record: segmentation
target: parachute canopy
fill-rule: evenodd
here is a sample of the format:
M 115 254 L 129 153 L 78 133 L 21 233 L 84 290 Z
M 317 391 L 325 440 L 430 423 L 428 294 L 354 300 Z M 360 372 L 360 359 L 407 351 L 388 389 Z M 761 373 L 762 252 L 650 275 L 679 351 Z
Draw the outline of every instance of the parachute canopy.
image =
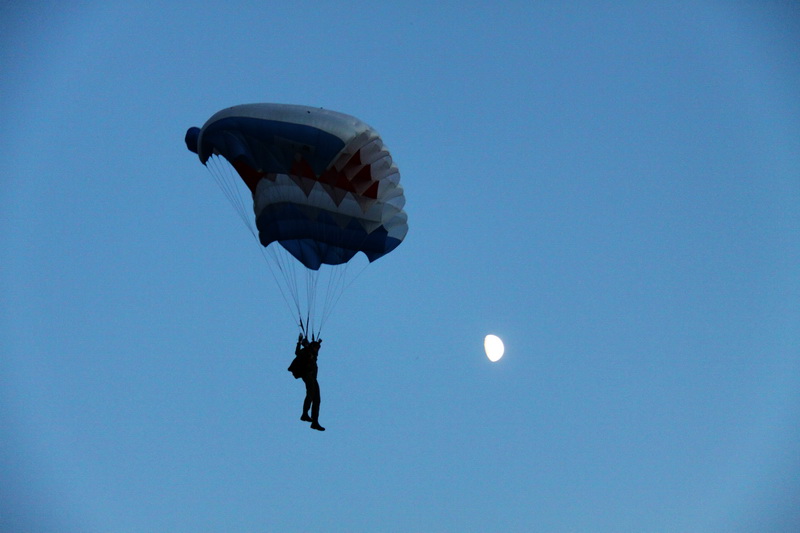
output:
M 185 138 L 188 149 L 196 153 L 204 165 L 212 155 L 222 156 L 231 164 L 251 192 L 259 240 L 264 247 L 276 241 L 308 269 L 318 270 L 322 264 L 338 265 L 346 262 L 362 251 L 371 262 L 394 250 L 403 240 L 408 230 L 404 194 L 398 170 L 376 131 L 355 117 L 324 109 L 284 104 L 249 104 L 227 108 L 213 115 L 202 128 L 189 128 Z

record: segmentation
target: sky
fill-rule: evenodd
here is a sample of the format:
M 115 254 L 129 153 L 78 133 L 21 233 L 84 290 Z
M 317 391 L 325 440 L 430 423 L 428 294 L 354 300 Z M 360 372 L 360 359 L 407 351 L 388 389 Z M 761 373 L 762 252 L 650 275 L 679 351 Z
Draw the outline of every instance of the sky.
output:
M 800 80 L 800 5 L 794 2 L 300 2 L 57 2 L 6 2 L 0 9 L 0 528 L 10 532 L 283 531 L 791 532 L 800 530 Z M 304 386 L 287 372 L 298 331 L 258 247 L 197 157 L 185 149 L 184 133 L 224 107 L 251 102 L 300 103 L 355 115 L 379 131 L 402 175 L 410 231 L 397 250 L 366 267 L 345 292 L 324 329 L 320 361 L 322 434 L 299 421 Z M 505 340 L 506 355 L 494 364 L 483 354 L 483 337 L 491 332 Z

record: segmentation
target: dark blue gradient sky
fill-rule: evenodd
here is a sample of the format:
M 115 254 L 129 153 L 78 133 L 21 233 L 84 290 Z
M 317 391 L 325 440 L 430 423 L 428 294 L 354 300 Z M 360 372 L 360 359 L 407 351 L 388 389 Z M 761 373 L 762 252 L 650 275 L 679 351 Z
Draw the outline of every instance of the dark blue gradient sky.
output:
M 0 7 L 0 203 L 0 529 L 6 531 L 301 531 L 784 532 L 800 530 L 800 109 L 800 8 L 794 2 L 279 2 L 89 2 Z M 183 134 L 221 108 L 247 102 L 283 102 L 325 107 L 357 116 L 380 131 L 403 176 L 411 232 L 397 251 L 364 269 L 327 322 L 320 364 L 323 434 L 298 421 L 303 386 L 288 374 L 296 328 L 256 246 L 205 170 L 183 144 Z M 503 337 L 507 355 L 494 365 L 481 352 L 487 332 Z

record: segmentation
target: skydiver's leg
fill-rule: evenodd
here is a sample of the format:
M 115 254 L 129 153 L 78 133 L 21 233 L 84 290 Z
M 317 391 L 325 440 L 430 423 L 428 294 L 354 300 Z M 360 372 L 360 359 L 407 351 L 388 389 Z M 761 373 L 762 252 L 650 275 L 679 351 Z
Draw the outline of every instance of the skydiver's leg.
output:
M 308 414 L 310 408 L 312 404 L 313 394 L 313 383 L 316 383 L 316 381 L 306 377 L 302 377 L 303 381 L 306 387 L 306 394 L 303 405 L 303 413 L 301 416 L 301 421 L 312 422 L 313 420 Z
M 325 428 L 319 425 L 318 421 L 320 404 L 321 400 L 320 389 L 317 381 L 315 379 L 312 384 L 311 391 L 312 396 L 311 413 L 311 417 L 312 421 L 311 428 L 316 429 L 324 432 Z
M 318 382 L 314 380 L 311 385 L 311 417 L 313 421 L 317 421 L 319 416 L 320 401 L 321 399 L 320 394 L 320 390 Z

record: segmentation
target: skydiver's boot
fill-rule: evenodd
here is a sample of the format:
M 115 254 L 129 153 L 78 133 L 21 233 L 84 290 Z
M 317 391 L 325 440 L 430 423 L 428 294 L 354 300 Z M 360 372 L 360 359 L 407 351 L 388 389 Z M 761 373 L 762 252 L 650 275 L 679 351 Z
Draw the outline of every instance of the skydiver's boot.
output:
M 319 425 L 320 424 L 316 421 L 312 421 L 310 428 L 320 431 L 325 431 L 325 428 Z
M 301 421 L 308 422 L 313 422 L 313 420 L 309 417 L 307 413 L 305 413 L 300 417 Z

